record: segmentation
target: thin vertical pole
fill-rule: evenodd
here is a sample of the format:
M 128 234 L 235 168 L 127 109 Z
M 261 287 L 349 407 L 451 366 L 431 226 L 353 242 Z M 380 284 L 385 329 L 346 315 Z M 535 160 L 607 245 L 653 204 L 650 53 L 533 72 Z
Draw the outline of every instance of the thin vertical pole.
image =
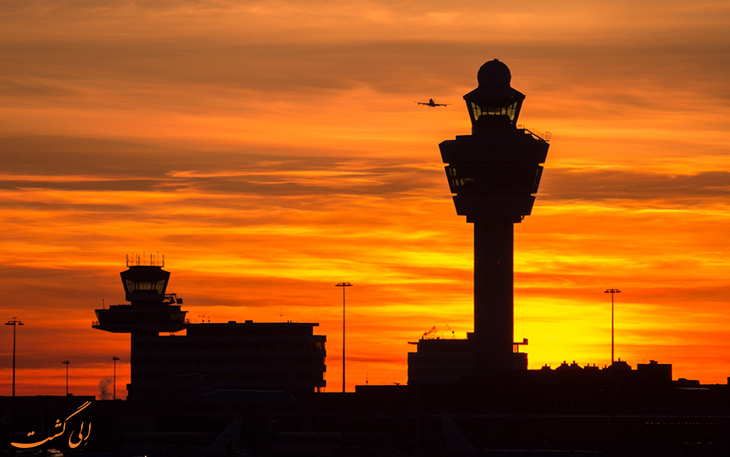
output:
M 13 317 L 13 320 L 7 322 L 5 325 L 13 325 L 13 346 L 12 369 L 12 397 L 15 398 L 16 373 L 16 329 L 18 325 L 25 325 L 21 321 L 17 320 L 17 317 Z
M 66 365 L 66 396 L 68 396 L 68 373 L 70 361 L 68 360 L 61 362 Z
M 113 374 L 113 400 L 116 400 L 116 362 L 121 359 L 115 356 L 113 358 L 114 367 Z
M 12 370 L 12 397 L 15 397 L 15 388 L 16 366 L 16 331 L 17 325 L 13 324 L 13 347 Z
M 345 393 L 345 378 L 346 380 L 345 373 L 346 373 L 345 368 L 346 358 L 345 353 L 346 353 L 345 349 L 346 345 L 345 331 L 346 327 L 345 325 L 346 319 L 345 320 L 346 312 L 345 314 L 346 301 L 345 299 L 346 287 L 342 286 L 343 298 L 343 332 L 342 353 L 342 366 L 343 364 L 342 373 L 342 392 Z
M 615 360 L 615 349 L 614 328 L 614 293 L 621 293 L 621 291 L 617 289 L 608 289 L 604 293 L 611 293 L 611 363 L 613 364 Z
M 342 304 L 343 312 L 343 320 L 342 318 L 343 325 L 342 332 L 343 336 L 342 341 L 342 392 L 345 393 L 345 385 L 346 377 L 345 373 L 346 357 L 346 342 L 345 344 L 346 338 L 346 318 L 345 320 L 346 300 L 345 289 L 352 286 L 352 284 L 348 282 L 343 282 L 335 285 L 338 287 L 342 287 L 343 297 L 343 306 Z

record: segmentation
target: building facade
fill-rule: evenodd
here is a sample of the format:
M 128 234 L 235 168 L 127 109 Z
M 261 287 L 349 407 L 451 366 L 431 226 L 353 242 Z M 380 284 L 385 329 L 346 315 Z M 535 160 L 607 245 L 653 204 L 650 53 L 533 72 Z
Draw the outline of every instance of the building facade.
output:
M 256 323 L 248 321 L 243 322 L 186 324 L 187 335 L 132 335 L 132 378 L 128 390 L 130 399 L 154 398 L 171 395 L 194 395 L 209 397 L 231 396 L 233 391 L 255 390 L 260 391 L 284 391 L 295 397 L 312 393 L 325 387 L 325 336 L 313 334 L 316 323 Z

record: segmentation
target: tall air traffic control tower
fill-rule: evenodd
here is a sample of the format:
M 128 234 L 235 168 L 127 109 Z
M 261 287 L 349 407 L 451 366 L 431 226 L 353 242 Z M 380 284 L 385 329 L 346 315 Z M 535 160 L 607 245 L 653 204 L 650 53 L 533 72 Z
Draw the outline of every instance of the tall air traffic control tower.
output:
M 448 164 L 445 168 L 457 213 L 466 216 L 468 222 L 474 224 L 474 333 L 469 336 L 477 374 L 488 374 L 499 371 L 526 367 L 526 360 L 513 353 L 514 302 L 513 297 L 513 226 L 531 213 L 541 176 L 549 145 L 546 140 L 526 129 L 517 127 L 517 122 L 525 95 L 510 87 L 511 73 L 505 64 L 495 59 L 484 64 L 478 71 L 478 87 L 464 96 L 472 124 L 472 134 L 445 141 L 439 145 L 443 161 Z

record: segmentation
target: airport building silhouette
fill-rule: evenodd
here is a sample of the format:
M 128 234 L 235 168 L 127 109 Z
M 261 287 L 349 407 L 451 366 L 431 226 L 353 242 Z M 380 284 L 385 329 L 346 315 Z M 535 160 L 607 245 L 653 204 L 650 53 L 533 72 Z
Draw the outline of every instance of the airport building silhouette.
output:
M 234 322 L 190 324 L 178 296 L 166 293 L 169 274 L 160 265 L 135 262 L 121 275 L 128 303 L 98 310 L 94 328 L 131 334 L 132 375 L 127 402 L 99 402 L 94 426 L 105 439 L 94 443 L 105 451 L 123 449 L 136 455 L 163 443 L 168 455 L 235 455 L 231 450 L 244 450 L 247 455 L 358 455 L 451 456 L 482 455 L 593 455 L 632 456 L 730 455 L 730 389 L 728 385 L 700 385 L 698 381 L 672 380 L 672 365 L 651 361 L 633 368 L 619 359 L 606 368 L 564 362 L 556 368 L 527 369 L 527 355 L 518 350 L 527 340 L 515 342 L 513 332 L 513 230 L 532 210 L 547 153 L 549 137 L 517 125 L 524 95 L 510 87 L 511 73 L 505 64 L 493 59 L 479 68 L 477 89 L 464 96 L 472 124 L 472 134 L 441 142 L 440 149 L 456 210 L 474 225 L 474 331 L 465 339 L 421 339 L 408 357 L 408 385 L 360 385 L 351 393 L 325 393 L 325 336 L 313 334 L 316 324 Z M 224 453 L 189 453 L 189 449 L 207 449 L 194 441 L 201 430 L 229 433 Z M 187 335 L 169 335 L 185 328 Z
M 519 350 L 528 340 L 513 341 L 514 226 L 531 213 L 549 146 L 549 136 L 527 129 L 517 124 L 525 95 L 511 87 L 511 72 L 505 64 L 496 59 L 483 64 L 477 73 L 478 87 L 464 96 L 471 122 L 472 134 L 445 141 L 439 145 L 456 211 L 474 225 L 474 330 L 464 339 L 422 339 L 415 343 L 416 351 L 408 354 L 408 385 L 448 385 L 475 378 L 520 380 L 532 383 L 570 376 L 582 382 L 605 383 L 607 379 L 656 384 L 671 383 L 671 365 L 654 362 L 639 365 L 636 371 L 620 359 L 605 370 L 565 363 L 555 369 L 528 370 L 527 354 Z M 97 329 L 131 335 L 131 381 L 128 387 L 128 400 L 153 401 L 196 394 L 237 390 L 279 390 L 297 397 L 323 391 L 325 386 L 325 336 L 313 334 L 317 323 L 255 323 L 251 321 L 219 323 L 190 323 L 181 307 L 182 299 L 166 291 L 170 275 L 152 256 L 149 260 L 137 258 L 127 261 L 127 270 L 120 273 L 128 304 L 96 310 L 97 320 L 92 326 Z M 186 335 L 174 335 L 184 329 Z
M 255 390 L 282 391 L 294 396 L 310 394 L 325 387 L 325 336 L 313 334 L 317 323 L 255 323 L 249 320 L 242 323 L 231 321 L 224 323 L 191 323 L 185 319 L 186 311 L 181 310 L 182 299 L 166 292 L 170 274 L 152 258 L 145 266 L 138 257 L 131 263 L 127 261 L 128 269 L 120 273 L 128 304 L 95 310 L 98 320 L 91 325 L 98 330 L 131 334 L 131 382 L 127 387 L 129 400 L 150 402 L 182 398 L 193 395 L 217 396 L 234 395 L 233 391 Z M 185 329 L 186 335 L 173 334 Z

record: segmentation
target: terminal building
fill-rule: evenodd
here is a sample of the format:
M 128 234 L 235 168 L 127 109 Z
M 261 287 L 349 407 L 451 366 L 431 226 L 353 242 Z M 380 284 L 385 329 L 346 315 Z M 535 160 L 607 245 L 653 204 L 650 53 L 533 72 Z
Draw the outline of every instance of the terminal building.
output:
M 128 303 L 95 310 L 98 319 L 91 327 L 111 332 L 131 334 L 131 382 L 128 386 L 128 399 L 132 401 L 156 401 L 173 400 L 188 396 L 208 397 L 259 394 L 263 391 L 285 393 L 295 398 L 322 390 L 325 386 L 325 336 L 313 334 L 317 323 L 255 323 L 251 321 L 218 323 L 191 323 L 185 318 L 186 312 L 181 309 L 182 299 L 166 292 L 170 274 L 152 259 L 146 266 L 137 258 L 121 275 Z
M 325 336 L 313 335 L 313 329 L 318 324 L 304 323 L 256 323 L 248 321 L 244 322 L 186 324 L 187 335 L 132 335 L 132 379 L 128 389 L 129 399 L 154 398 L 171 395 L 171 388 L 177 390 L 176 395 L 196 394 L 208 397 L 212 396 L 233 395 L 233 391 L 284 391 L 295 397 L 310 394 L 325 387 L 324 374 Z

